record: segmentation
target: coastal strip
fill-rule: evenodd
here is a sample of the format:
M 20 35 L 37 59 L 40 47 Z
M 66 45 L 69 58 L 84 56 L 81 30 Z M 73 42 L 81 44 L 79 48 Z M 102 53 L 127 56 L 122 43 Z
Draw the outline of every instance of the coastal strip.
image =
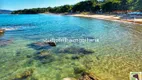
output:
M 72 14 L 68 16 L 82 17 L 91 18 L 93 18 L 105 20 L 115 21 L 122 22 L 126 23 L 124 22 L 138 24 L 142 24 L 142 18 L 140 19 L 134 18 L 136 19 L 132 18 L 134 19 L 129 19 L 129 17 L 125 18 L 121 17 L 122 16 L 112 15 L 98 14 Z

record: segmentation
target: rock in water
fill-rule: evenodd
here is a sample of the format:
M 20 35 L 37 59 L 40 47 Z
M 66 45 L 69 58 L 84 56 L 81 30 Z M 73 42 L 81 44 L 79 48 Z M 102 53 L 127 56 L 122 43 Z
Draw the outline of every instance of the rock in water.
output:
M 54 42 L 46 42 L 51 46 L 56 46 L 56 43 Z
M 4 29 L 0 29 L 0 34 L 2 34 L 6 31 Z
M 44 64 L 49 63 L 55 61 L 55 60 L 54 56 L 47 51 L 43 51 L 45 50 L 42 51 L 37 53 L 34 58 L 35 60 L 39 60 L 40 62 Z
M 99 80 L 95 77 L 94 76 L 94 75 L 87 73 L 83 72 L 85 73 L 82 73 L 81 78 L 77 79 L 80 80 Z
M 75 60 L 80 58 L 80 56 L 75 55 L 70 58 L 73 60 Z
M 29 69 L 27 70 L 22 73 L 16 75 L 12 80 L 30 80 L 28 79 L 27 78 L 31 77 L 34 71 L 34 69 Z M 11 79 L 10 78 L 10 80 L 11 80 Z
M 1 37 L 5 34 L 0 34 L 0 38 Z
M 38 42 L 30 44 L 28 46 L 37 50 L 47 49 L 51 48 L 51 46 L 55 47 L 57 45 L 53 42 Z
M 70 47 L 69 47 L 62 49 L 57 52 L 61 53 L 65 53 L 76 54 L 90 54 L 94 53 L 94 51 L 85 49 L 86 48 L 81 48 L 72 46 Z
M 40 60 L 43 59 L 47 59 L 52 56 L 51 55 L 51 54 L 46 51 L 42 50 L 44 51 L 41 51 L 36 54 L 36 58 Z
M 0 29 L 0 37 L 4 35 L 5 30 L 4 29 Z

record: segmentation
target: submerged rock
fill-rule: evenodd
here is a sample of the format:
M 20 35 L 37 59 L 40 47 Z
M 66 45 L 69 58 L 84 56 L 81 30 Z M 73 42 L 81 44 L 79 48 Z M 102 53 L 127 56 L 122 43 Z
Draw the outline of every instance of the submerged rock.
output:
M 59 53 L 65 53 L 78 54 L 90 54 L 94 52 L 95 51 L 84 49 L 86 48 L 73 47 L 69 47 L 64 49 L 59 50 Z
M 31 77 L 34 71 L 34 69 L 29 69 L 20 74 L 18 74 L 11 80 L 27 80 L 28 77 L 29 79 L 30 75 Z
M 51 56 L 51 54 L 44 50 L 42 51 L 41 51 L 36 54 L 38 56 L 36 56 L 38 59 L 47 58 Z
M 17 51 L 16 54 L 16 56 L 20 56 L 21 52 L 19 51 Z
M 74 69 L 74 73 L 77 74 L 81 74 L 85 72 L 85 69 L 79 67 L 75 67 Z
M 3 47 L 8 45 L 13 42 L 11 41 L 13 40 L 10 40 L 0 39 L 0 47 Z
M 85 73 L 82 73 L 81 77 L 77 80 L 99 80 L 92 74 L 88 73 L 84 72 Z
M 48 49 L 50 49 L 52 47 L 50 46 L 55 47 L 57 45 L 53 42 L 37 42 L 35 43 L 29 44 L 28 46 L 37 50 Z
M 73 60 L 80 59 L 80 56 L 76 55 L 74 55 L 70 58 Z
M 1 37 L 5 34 L 0 34 L 0 38 Z
M 25 57 L 30 58 L 32 57 L 32 55 L 28 55 Z
M 44 64 L 47 63 L 51 62 L 55 60 L 54 56 L 47 51 L 43 50 L 43 51 L 37 53 L 35 57 L 33 58 L 37 60 L 38 60 L 42 63 Z
M 85 68 L 79 67 L 74 67 L 74 74 L 79 75 L 81 75 L 79 79 L 76 80 L 98 80 L 95 75 L 91 73 L 87 73 Z

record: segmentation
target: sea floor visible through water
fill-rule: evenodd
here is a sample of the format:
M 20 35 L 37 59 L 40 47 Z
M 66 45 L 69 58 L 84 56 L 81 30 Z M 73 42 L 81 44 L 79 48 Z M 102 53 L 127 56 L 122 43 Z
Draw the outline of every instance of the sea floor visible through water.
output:
M 69 16 L 57 15 L 41 14 L 36 15 L 0 15 L 0 28 L 6 29 L 6 32 L 0 36 L 0 80 L 62 80 L 67 79 L 77 80 L 82 77 L 82 74 L 85 73 L 91 74 L 99 80 L 129 80 L 130 72 L 142 72 L 142 62 L 141 64 L 142 58 L 142 26 L 140 25 L 109 21 L 87 18 L 82 18 Z M 56 42 L 56 47 L 51 46 L 47 46 L 43 41 L 52 38 L 57 38 L 80 39 L 97 39 L 97 42 Z

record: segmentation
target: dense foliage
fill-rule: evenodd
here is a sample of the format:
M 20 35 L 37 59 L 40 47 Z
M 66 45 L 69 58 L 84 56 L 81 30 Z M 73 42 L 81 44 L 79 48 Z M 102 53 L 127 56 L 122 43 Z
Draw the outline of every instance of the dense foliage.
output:
M 82 1 L 74 5 L 67 5 L 55 7 L 39 8 L 28 9 L 13 11 L 12 14 L 34 14 L 47 12 L 56 13 L 70 13 L 89 12 L 94 13 L 102 11 L 100 12 L 106 12 L 121 11 L 133 10 L 134 11 L 139 10 L 137 11 L 142 11 L 142 0 L 85 0 L 87 1 Z

